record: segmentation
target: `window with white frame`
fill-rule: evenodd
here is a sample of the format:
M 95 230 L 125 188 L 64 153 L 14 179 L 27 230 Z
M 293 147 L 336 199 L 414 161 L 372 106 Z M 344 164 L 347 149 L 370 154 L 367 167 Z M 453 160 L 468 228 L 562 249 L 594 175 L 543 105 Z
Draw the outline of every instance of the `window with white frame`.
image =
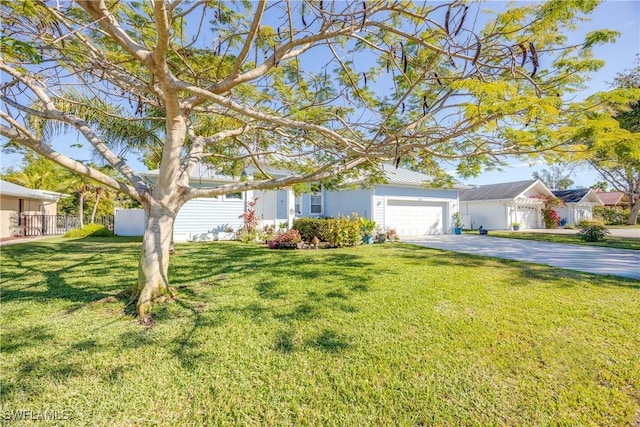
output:
M 310 214 L 315 215 L 321 215 L 322 213 L 322 195 L 320 194 L 314 194 L 310 195 Z
M 242 192 L 238 192 L 236 193 L 231 193 L 227 194 L 224 196 L 226 200 L 242 200 L 243 198 L 243 194 Z

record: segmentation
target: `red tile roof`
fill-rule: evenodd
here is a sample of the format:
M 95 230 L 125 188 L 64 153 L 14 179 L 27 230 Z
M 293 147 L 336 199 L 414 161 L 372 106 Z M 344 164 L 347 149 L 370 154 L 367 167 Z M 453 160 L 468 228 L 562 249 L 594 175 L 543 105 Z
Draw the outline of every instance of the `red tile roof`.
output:
M 601 199 L 605 206 L 617 206 L 623 204 L 628 204 L 626 196 L 621 192 L 618 191 L 614 192 L 597 192 L 597 196 Z

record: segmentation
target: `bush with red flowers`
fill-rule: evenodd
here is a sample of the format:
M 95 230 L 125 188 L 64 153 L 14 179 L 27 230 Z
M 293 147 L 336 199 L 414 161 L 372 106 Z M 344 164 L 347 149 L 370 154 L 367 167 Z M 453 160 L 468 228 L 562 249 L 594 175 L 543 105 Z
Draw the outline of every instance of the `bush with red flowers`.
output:
M 282 233 L 277 233 L 270 242 L 269 246 L 270 248 L 285 249 L 296 249 L 302 241 L 300 234 L 298 231 L 292 229 Z

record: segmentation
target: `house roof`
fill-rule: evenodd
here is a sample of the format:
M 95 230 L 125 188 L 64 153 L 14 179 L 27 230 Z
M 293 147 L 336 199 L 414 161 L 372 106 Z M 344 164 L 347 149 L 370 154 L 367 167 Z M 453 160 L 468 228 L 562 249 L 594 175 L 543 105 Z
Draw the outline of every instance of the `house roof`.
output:
M 542 194 L 552 195 L 551 191 L 539 180 L 527 180 L 523 181 L 501 183 L 484 185 L 473 188 L 460 190 L 459 197 L 460 201 L 502 200 L 507 199 L 514 199 L 526 192 L 534 186 L 538 186 Z
M 405 185 L 424 187 L 425 183 L 433 180 L 433 177 L 429 175 L 403 168 L 396 168 L 392 165 L 387 163 L 382 164 L 383 172 L 388 184 Z M 454 184 L 453 189 L 464 188 Z
M 9 181 L 0 180 L 0 194 L 15 197 L 42 200 L 57 201 L 62 195 L 58 193 L 47 191 L 32 189 L 8 182 Z
M 593 190 L 588 188 L 586 189 L 579 189 L 557 190 L 553 190 L 552 192 L 555 196 L 561 200 L 566 203 L 581 203 L 588 202 L 595 203 L 601 206 L 602 202 Z
M 617 191 L 613 192 L 598 192 L 596 193 L 605 206 L 615 206 L 626 203 L 626 197 L 624 193 Z
M 190 175 L 190 180 L 195 182 L 196 181 L 211 183 L 211 182 L 222 183 L 238 182 L 240 177 L 220 174 L 216 168 L 202 163 L 198 163 Z M 160 174 L 158 168 L 140 174 L 146 177 L 156 177 Z
M 402 168 L 395 168 L 392 164 L 382 164 L 383 172 L 388 184 L 424 187 L 425 183 L 433 179 L 431 176 L 418 172 Z M 191 181 L 203 181 L 208 183 L 215 182 L 222 183 L 237 182 L 241 179 L 232 176 L 219 174 L 215 168 L 199 163 L 189 177 Z M 289 171 L 264 165 L 261 169 L 270 174 L 276 176 L 283 176 L 289 174 Z M 142 173 L 143 176 L 154 177 L 158 176 L 158 170 L 157 169 Z M 246 169 L 249 174 L 258 172 L 258 168 L 250 167 Z M 452 189 L 458 189 L 463 187 L 454 185 Z

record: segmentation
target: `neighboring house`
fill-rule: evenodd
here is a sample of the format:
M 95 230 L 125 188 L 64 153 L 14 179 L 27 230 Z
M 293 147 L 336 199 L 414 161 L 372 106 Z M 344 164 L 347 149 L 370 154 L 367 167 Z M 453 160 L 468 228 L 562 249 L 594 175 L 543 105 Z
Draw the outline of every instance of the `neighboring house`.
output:
M 628 197 L 624 193 L 619 191 L 609 192 L 605 192 L 597 191 L 596 193 L 598 197 L 603 203 L 604 206 L 617 207 L 628 207 L 629 205 Z
M 42 227 L 46 226 L 47 222 L 42 220 L 44 215 L 56 215 L 57 211 L 57 203 L 62 194 L 46 191 L 31 189 L 15 184 L 6 181 L 0 180 L 0 238 L 4 238 L 31 234 L 35 231 L 41 231 L 36 234 L 46 234 Z M 25 215 L 33 216 L 28 223 L 25 220 Z
M 435 189 L 425 188 L 423 183 L 431 177 L 423 174 L 384 164 L 384 173 L 388 183 L 375 185 L 371 188 L 347 188 L 335 191 L 321 189 L 317 192 L 298 195 L 290 188 L 262 191 L 250 191 L 214 198 L 199 198 L 187 202 L 178 213 L 174 227 L 174 241 L 193 240 L 194 236 L 228 225 L 236 230 L 242 226 L 241 216 L 250 200 L 257 197 L 256 212 L 263 225 L 271 224 L 277 227 L 284 222 L 290 227 L 295 217 L 333 217 L 350 215 L 356 213 L 361 217 L 372 218 L 380 228 L 388 227 L 395 229 L 399 235 L 413 236 L 451 233 L 451 217 L 458 207 L 458 189 Z M 191 176 L 190 181 L 192 186 L 202 185 L 213 186 L 231 182 L 237 182 L 238 178 L 219 175 L 214 170 L 200 164 Z M 288 172 L 271 169 L 267 172 L 274 177 L 284 175 Z M 153 181 L 158 172 L 153 171 L 143 174 Z M 249 180 L 254 171 L 247 170 Z
M 593 220 L 593 208 L 596 206 L 602 206 L 604 205 L 599 196 L 593 189 L 571 189 L 569 190 L 552 190 L 554 196 L 563 201 L 563 205 L 558 207 L 553 208 L 558 214 L 562 220 L 566 220 L 567 224 L 577 225 L 584 220 Z
M 510 182 L 478 186 L 474 188 L 460 190 L 459 194 L 460 204 L 460 210 L 463 216 L 464 228 L 478 228 L 502 230 L 510 229 L 514 222 L 520 223 L 520 229 L 531 229 L 544 228 L 542 213 L 546 202 L 538 197 L 554 197 L 551 191 L 541 180 L 526 180 L 528 181 Z

